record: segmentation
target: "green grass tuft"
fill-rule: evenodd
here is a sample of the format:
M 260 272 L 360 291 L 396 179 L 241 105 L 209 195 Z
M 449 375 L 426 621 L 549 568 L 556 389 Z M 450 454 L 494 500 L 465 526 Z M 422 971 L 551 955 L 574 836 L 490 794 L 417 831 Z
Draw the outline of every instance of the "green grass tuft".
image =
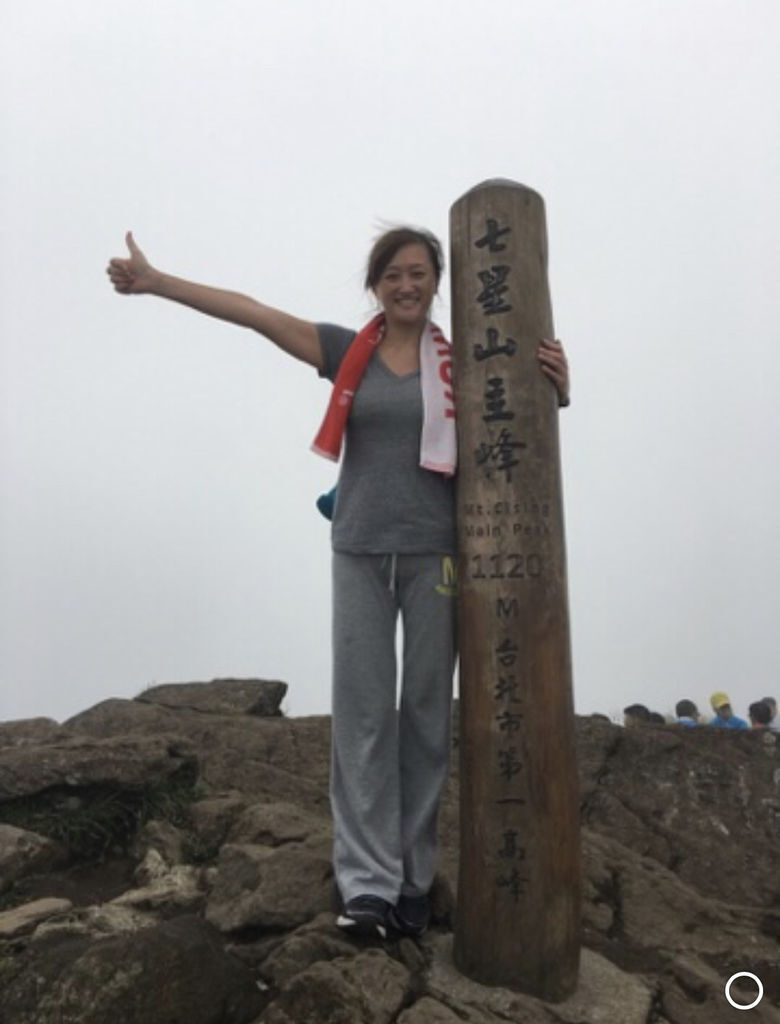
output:
M 20 798 L 0 804 L 0 821 L 45 836 L 62 844 L 75 861 L 92 861 L 127 852 L 142 826 L 151 819 L 161 819 L 187 831 L 190 824 L 189 806 L 200 797 L 201 791 L 191 771 L 181 771 L 168 779 L 137 790 L 104 785 L 79 788 L 57 787 L 31 797 Z

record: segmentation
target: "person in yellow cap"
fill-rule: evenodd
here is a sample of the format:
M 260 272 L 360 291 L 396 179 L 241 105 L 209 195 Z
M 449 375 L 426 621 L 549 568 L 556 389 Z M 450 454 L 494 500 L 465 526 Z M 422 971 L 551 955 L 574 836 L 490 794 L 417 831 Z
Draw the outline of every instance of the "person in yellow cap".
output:
M 734 715 L 732 711 L 729 697 L 727 693 L 719 691 L 711 695 L 710 702 L 712 707 L 715 712 L 715 716 L 710 724 L 713 727 L 732 729 L 749 729 L 748 723 L 745 720 Z

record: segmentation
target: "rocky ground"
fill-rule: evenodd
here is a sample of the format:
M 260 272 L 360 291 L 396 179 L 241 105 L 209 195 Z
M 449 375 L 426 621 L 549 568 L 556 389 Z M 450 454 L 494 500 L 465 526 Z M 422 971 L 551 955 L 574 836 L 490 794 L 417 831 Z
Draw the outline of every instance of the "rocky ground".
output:
M 716 1024 L 727 1021 L 780 1022 L 780 872 L 780 751 L 772 736 L 654 726 L 630 731 L 597 719 L 577 719 L 584 883 L 583 943 L 579 988 L 572 998 L 555 1006 L 505 989 L 482 987 L 457 974 L 451 954 L 457 870 L 457 757 L 441 813 L 441 868 L 434 890 L 434 927 L 423 939 L 368 943 L 349 939 L 334 927 L 335 898 L 330 860 L 331 826 L 327 796 L 329 718 L 284 718 L 278 711 L 286 686 L 276 682 L 221 680 L 155 687 L 133 700 L 108 700 L 60 725 L 46 718 L 0 724 L 0 1023 L 5 1024 L 509 1024 Z M 747 1015 L 729 1005 L 723 992 L 727 978 L 745 970 L 760 977 L 765 998 Z M 757 989 L 750 981 L 731 990 L 736 1001 L 750 1002 Z

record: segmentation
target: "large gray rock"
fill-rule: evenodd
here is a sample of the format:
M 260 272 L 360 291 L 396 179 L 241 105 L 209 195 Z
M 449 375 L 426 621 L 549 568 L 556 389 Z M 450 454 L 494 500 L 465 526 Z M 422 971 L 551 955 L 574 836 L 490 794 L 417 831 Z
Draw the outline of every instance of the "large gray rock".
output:
M 342 957 L 354 956 L 359 950 L 354 941 L 336 928 L 334 914 L 326 913 L 317 916 L 314 920 L 300 927 L 279 942 L 263 960 L 259 968 L 259 973 L 263 980 L 275 989 L 281 989 L 295 976 L 320 961 L 328 961 Z
M 120 698 L 109 698 L 88 709 L 73 716 L 64 723 L 64 728 L 76 733 L 85 733 L 96 738 L 105 738 L 136 733 L 147 734 L 171 733 L 181 729 L 184 718 L 183 713 L 154 704 Z
M 203 714 L 187 708 L 176 711 L 137 701 L 111 700 L 68 720 L 67 727 L 75 732 L 97 737 L 122 737 L 138 730 L 149 736 L 174 732 L 194 744 L 200 765 L 200 780 L 215 794 L 231 791 L 250 797 L 252 801 L 289 801 L 308 810 L 321 811 L 329 807 L 330 719 L 325 717 L 296 718 Z
M 583 834 L 584 900 L 585 941 L 625 969 L 632 971 L 662 970 L 682 953 L 692 953 L 703 958 L 726 979 L 747 956 L 758 971 L 768 977 L 777 975 L 771 966 L 777 957 L 776 937 L 762 933 L 763 912 L 755 908 L 740 906 L 703 896 L 671 871 L 650 858 L 641 856 L 614 840 L 585 829 Z M 780 995 L 775 984 L 769 993 Z
M 203 873 L 201 869 L 191 865 L 178 864 L 168 865 L 157 849 L 149 849 L 142 863 L 136 871 L 135 878 L 140 885 L 114 898 L 113 903 L 119 906 L 151 911 L 159 911 L 167 918 L 175 913 L 197 912 L 205 905 L 205 894 L 203 888 Z
M 225 841 L 234 822 L 247 806 L 247 798 L 235 791 L 222 794 L 218 794 L 198 800 L 190 806 L 190 814 L 193 843 L 197 842 L 201 859 L 208 860 L 216 856 L 220 847 Z
M 398 1024 L 464 1024 L 464 1018 L 462 1014 L 458 1014 L 439 1001 L 428 996 L 424 996 L 413 1004 L 411 1008 L 404 1010 L 398 1019 Z
M 4 906 L 11 906 L 41 898 L 56 897 L 70 900 L 76 908 L 84 908 L 105 903 L 120 895 L 133 885 L 134 863 L 125 856 L 114 856 L 109 849 L 107 855 L 95 861 L 78 862 L 69 858 L 68 863 L 61 867 L 40 873 L 32 873 L 19 878 L 3 898 Z
M 83 938 L 57 937 L 32 945 L 3 979 L 0 1021 L 4 1024 L 104 1024 L 111 1021 L 123 1024 L 170 1024 L 175 1021 L 190 1024 L 250 1024 L 262 1009 L 264 1001 L 248 968 L 224 952 L 219 934 L 199 917 L 181 917 L 142 931 L 92 941 Z
M 186 838 L 181 830 L 169 822 L 163 820 L 151 819 L 145 823 L 139 832 L 133 845 L 133 855 L 136 860 L 143 862 L 151 851 L 156 852 L 167 867 L 182 863 L 185 858 L 184 849 Z M 146 884 L 150 881 L 149 877 L 138 877 L 143 872 L 140 867 L 135 874 L 135 880 L 141 884 Z
M 405 967 L 379 950 L 369 950 L 356 956 L 317 963 L 301 973 L 296 974 L 260 1018 L 261 1024 L 391 1024 L 396 1018 L 406 999 L 410 975 Z
M 36 833 L 5 824 L 0 824 L 0 893 L 11 887 L 20 879 L 29 874 L 47 872 L 64 863 L 67 858 L 67 852 L 59 844 Z
M 277 846 L 292 842 L 299 842 L 316 835 L 326 838 L 330 836 L 331 830 L 330 819 L 321 815 L 314 814 L 287 802 L 271 802 L 267 803 L 255 803 L 246 808 L 236 820 L 228 833 L 227 842 L 235 844 L 244 843 L 271 846 Z
M 147 689 L 136 698 L 138 702 L 156 704 L 172 709 L 189 709 L 208 714 L 230 714 L 264 716 L 276 716 L 281 714 L 280 705 L 287 692 L 287 684 L 280 681 L 226 678 L 203 682 L 161 684 Z
M 588 1024 L 647 1024 L 653 997 L 653 990 L 639 978 L 621 971 L 604 958 L 583 948 L 577 992 L 566 1001 L 552 1005 L 505 988 L 483 986 L 461 975 L 452 964 L 452 937 L 430 935 L 426 944 L 432 953 L 432 964 L 426 981 L 427 995 L 453 1012 L 457 1018 L 470 1024 Z
M 777 870 L 777 849 L 780 838 L 780 751 L 776 744 L 766 745 L 760 732 L 655 726 L 627 729 L 591 719 L 577 719 L 578 754 L 583 798 L 583 823 L 668 868 L 701 893 L 717 899 L 757 906 L 772 906 L 780 895 L 780 875 Z
M 72 905 L 70 901 L 56 898 L 49 898 L 34 901 L 0 913 L 0 940 L 11 940 L 35 929 L 37 925 L 56 915 L 65 913 L 71 909 Z
M 105 785 L 120 788 L 140 789 L 169 779 L 184 768 L 194 769 L 197 764 L 193 746 L 182 739 L 161 735 L 148 736 L 132 735 L 101 739 L 79 736 L 41 745 L 28 745 L 0 750 L 0 801 L 37 794 L 55 787 L 80 788 Z
M 5 722 L 0 722 L 0 748 L 44 743 L 53 741 L 67 734 L 67 730 L 60 726 L 52 719 L 40 717 L 42 718 L 24 719 Z
M 293 929 L 331 908 L 333 896 L 333 877 L 329 842 L 321 840 L 310 844 L 292 843 L 277 847 L 242 844 L 226 844 L 221 849 L 216 880 L 208 900 L 206 918 L 223 932 L 232 932 L 247 928 L 272 930 Z
M 665 1018 L 673 1024 L 733 1024 L 737 1021 L 745 1020 L 752 1024 L 780 1024 L 780 1010 L 771 1005 L 766 995 L 759 1005 L 749 1010 L 739 1010 L 728 1004 L 725 992 L 725 986 L 731 974 L 724 976 L 693 956 L 681 956 L 675 960 L 661 976 L 658 1001 Z M 744 1006 L 753 1002 L 758 992 L 753 982 L 748 982 L 751 987 L 750 991 L 742 992 L 736 987 L 731 987 L 730 994 L 733 999 Z M 744 964 L 733 972 L 747 970 L 761 977 L 761 972 L 744 966 Z M 765 985 L 767 975 L 762 978 Z
M 39 943 L 56 936 L 78 936 L 96 939 L 139 931 L 148 928 L 156 927 L 159 921 L 155 915 L 129 908 L 108 903 L 94 906 L 74 908 L 67 912 L 57 914 L 38 924 L 29 940 L 33 943 Z

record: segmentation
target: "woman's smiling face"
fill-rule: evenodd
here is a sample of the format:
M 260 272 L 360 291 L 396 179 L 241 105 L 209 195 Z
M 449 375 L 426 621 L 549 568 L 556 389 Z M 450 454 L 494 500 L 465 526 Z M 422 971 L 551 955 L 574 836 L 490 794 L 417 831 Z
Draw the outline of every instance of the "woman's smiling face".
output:
M 422 322 L 427 319 L 436 289 L 436 276 L 429 252 L 423 243 L 410 243 L 400 247 L 391 260 L 374 288 L 375 295 L 384 309 L 389 324 L 393 322 L 405 325 Z

